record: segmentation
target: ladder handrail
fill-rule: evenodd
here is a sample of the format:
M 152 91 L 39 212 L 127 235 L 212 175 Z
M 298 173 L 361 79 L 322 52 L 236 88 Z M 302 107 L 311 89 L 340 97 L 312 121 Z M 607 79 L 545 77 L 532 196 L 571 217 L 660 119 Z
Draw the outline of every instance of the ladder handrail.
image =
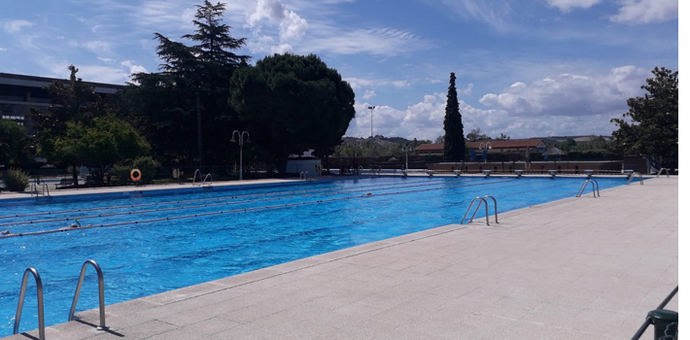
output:
M 576 197 L 581 197 L 588 184 L 591 184 L 592 186 L 593 197 L 600 197 L 600 194 L 598 181 L 592 178 L 587 178 L 582 184 L 576 195 Z
M 495 223 L 499 223 L 498 219 L 497 210 L 497 199 L 493 196 L 489 195 L 485 195 L 484 198 L 490 198 L 492 199 L 494 203 L 495 219 Z M 488 210 L 488 205 L 487 208 Z
M 460 222 L 462 225 L 468 215 L 475 202 L 478 200 L 480 200 L 480 202 L 478 208 L 481 204 L 481 201 L 487 202 L 482 198 L 478 196 L 471 201 L 463 217 Z M 488 217 L 487 219 L 487 224 L 488 222 Z M 469 224 L 469 221 L 468 222 Z
M 628 172 L 628 175 L 626 185 L 630 184 L 636 175 L 637 175 L 640 180 L 640 184 L 643 185 L 644 183 L 644 179 L 641 173 L 639 173 L 632 171 L 633 172 Z
M 38 307 L 38 318 L 39 340 L 45 340 L 44 306 L 43 303 L 43 288 L 40 276 L 37 270 L 32 267 L 28 267 L 25 271 L 23 275 L 19 299 L 16 312 L 13 333 L 14 334 L 18 333 L 20 323 L 28 278 L 29 273 L 33 274 L 36 284 Z
M 485 209 L 485 213 L 486 223 L 488 227 L 490 225 L 489 220 L 489 212 L 488 203 L 486 199 L 488 198 L 492 199 L 494 203 L 494 207 L 495 223 L 499 223 L 498 219 L 497 208 L 497 201 L 495 197 L 490 195 L 486 195 L 482 197 L 478 196 L 473 199 L 467 209 L 462 219 L 461 220 L 460 224 L 463 224 L 474 204 L 474 203 L 478 201 L 477 205 L 473 213 L 467 223 L 471 223 L 476 215 L 482 204 L 484 202 Z
M 96 271 L 98 282 L 99 304 L 100 323 L 97 329 L 107 329 L 105 322 L 105 312 L 104 289 L 104 283 L 102 271 L 100 267 L 95 260 L 89 259 L 83 263 L 73 299 L 68 318 L 68 322 L 74 320 L 74 315 L 77 303 L 79 298 L 81 287 L 83 283 L 85 275 L 86 270 L 89 264 L 93 266 Z
M 662 168 L 658 170 L 656 174 L 656 177 L 659 177 L 665 170 L 667 178 L 668 177 L 670 177 L 670 169 L 668 168 Z
M 213 181 L 211 173 L 207 173 L 207 174 L 204 178 L 201 184 L 201 186 L 205 185 L 208 179 L 210 179 L 210 183 L 209 185 L 213 183 Z
M 197 174 L 199 174 L 199 179 L 201 179 L 201 174 L 200 169 L 195 169 L 193 177 L 193 181 L 192 184 L 195 185 L 196 183 Z

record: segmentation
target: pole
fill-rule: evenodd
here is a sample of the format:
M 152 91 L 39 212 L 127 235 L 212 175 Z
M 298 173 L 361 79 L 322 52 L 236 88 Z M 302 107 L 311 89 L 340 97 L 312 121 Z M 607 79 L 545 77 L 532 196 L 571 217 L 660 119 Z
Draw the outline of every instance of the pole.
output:
M 405 152 L 406 159 L 405 162 L 405 168 L 407 171 L 409 167 L 408 166 L 408 149 L 406 149 Z
M 239 179 L 240 181 L 243 180 L 243 159 L 243 146 L 242 139 L 240 139 L 240 143 L 239 141 L 240 147 L 240 170 Z M 241 138 L 243 137 L 239 137 Z

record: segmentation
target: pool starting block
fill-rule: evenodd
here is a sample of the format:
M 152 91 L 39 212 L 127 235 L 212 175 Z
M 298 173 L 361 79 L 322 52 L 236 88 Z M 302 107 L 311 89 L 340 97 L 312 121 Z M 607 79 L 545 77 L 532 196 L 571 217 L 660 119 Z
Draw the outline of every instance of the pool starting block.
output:
M 483 173 L 485 178 L 489 177 L 491 173 L 491 170 L 482 170 L 482 174 Z
M 456 177 L 460 177 L 462 173 L 462 170 L 453 170 L 453 171 L 456 176 Z
M 552 170 L 548 170 L 548 173 L 552 179 L 556 177 L 557 171 L 558 170 L 556 170 L 550 169 Z
M 516 173 L 518 179 L 519 178 L 522 176 L 523 172 L 523 170 L 515 170 L 515 175 Z

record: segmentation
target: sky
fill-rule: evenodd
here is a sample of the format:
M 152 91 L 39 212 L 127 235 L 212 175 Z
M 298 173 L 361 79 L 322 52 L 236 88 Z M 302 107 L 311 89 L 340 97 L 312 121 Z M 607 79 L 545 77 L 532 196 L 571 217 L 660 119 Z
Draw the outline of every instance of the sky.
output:
M 365 137 L 370 136 L 372 105 L 374 134 L 433 140 L 442 134 L 450 72 L 454 72 L 465 134 L 476 128 L 493 138 L 503 133 L 515 138 L 573 135 L 609 135 L 617 127 L 609 121 L 627 111 L 626 99 L 644 94 L 640 87 L 656 65 L 678 70 L 678 2 L 673 0 L 321 0 L 227 0 L 224 22 L 232 27 L 230 33 L 235 38 L 246 37 L 247 45 L 236 53 L 252 56 L 251 64 L 273 53 L 316 54 L 330 67 L 336 69 L 356 93 L 356 115 L 350 124 L 346 136 Z M 69 63 L 78 66 L 80 78 L 89 81 L 124 84 L 132 72 L 156 72 L 159 64 L 153 32 L 158 32 L 171 39 L 184 42 L 180 37 L 193 31 L 192 19 L 199 1 L 173 0 L 0 0 L 0 72 L 67 78 Z

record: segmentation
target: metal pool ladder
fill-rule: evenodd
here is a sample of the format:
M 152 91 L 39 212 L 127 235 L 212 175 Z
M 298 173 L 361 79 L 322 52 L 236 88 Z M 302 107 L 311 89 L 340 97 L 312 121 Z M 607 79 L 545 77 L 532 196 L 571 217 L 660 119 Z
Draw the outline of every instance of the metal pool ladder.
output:
M 202 180 L 202 175 L 200 171 L 200 169 L 196 169 L 194 173 L 193 180 L 193 186 L 196 185 L 202 186 L 206 185 L 206 182 L 209 181 L 209 182 L 208 186 L 212 185 L 213 182 L 212 178 L 211 173 L 207 173 Z M 197 177 L 199 178 L 200 182 L 201 183 L 197 183 Z
M 49 188 L 47 183 L 45 183 L 40 186 L 41 190 L 39 192 L 39 187 L 37 183 L 33 183 L 32 185 L 31 192 L 31 196 L 37 195 L 36 196 L 36 197 L 41 196 L 46 196 L 50 197 L 50 193 Z
M 495 197 L 490 195 L 486 195 L 482 197 L 478 196 L 473 199 L 467 209 L 462 219 L 461 220 L 460 224 L 464 224 L 464 222 L 473 206 L 474 206 L 475 202 L 478 202 L 474 211 L 472 215 L 467 223 L 471 223 L 476 214 L 480 208 L 483 203 L 485 207 L 486 216 L 485 214 L 486 220 L 486 225 L 488 226 L 490 225 L 489 220 L 489 211 L 488 204 L 486 199 L 488 198 L 493 200 L 494 204 L 494 208 L 495 222 L 497 224 L 499 223 L 498 219 L 497 210 L 497 201 Z
M 36 284 L 38 307 L 38 318 L 39 340 L 45 340 L 44 308 L 43 301 L 43 290 L 41 278 L 37 270 L 32 267 L 30 267 L 25 270 L 22 280 L 19 299 L 16 312 L 13 333 L 14 334 L 18 333 L 21 318 L 29 272 L 34 275 Z
M 81 270 L 79 279 L 73 299 L 68 318 L 68 322 L 74 320 L 74 314 L 80 293 L 81 287 L 83 283 L 85 275 L 86 270 L 89 264 L 93 266 L 96 271 L 98 279 L 99 307 L 100 321 L 99 325 L 96 329 L 103 330 L 108 329 L 105 322 L 105 313 L 104 290 L 104 283 L 102 271 L 100 267 L 95 260 L 89 259 L 83 263 Z
M 599 185 L 597 181 L 596 180 L 591 178 L 587 178 L 583 183 L 580 188 L 577 194 L 576 193 L 576 197 L 581 197 L 588 184 L 591 184 L 592 186 L 593 197 L 600 197 L 599 189 Z

